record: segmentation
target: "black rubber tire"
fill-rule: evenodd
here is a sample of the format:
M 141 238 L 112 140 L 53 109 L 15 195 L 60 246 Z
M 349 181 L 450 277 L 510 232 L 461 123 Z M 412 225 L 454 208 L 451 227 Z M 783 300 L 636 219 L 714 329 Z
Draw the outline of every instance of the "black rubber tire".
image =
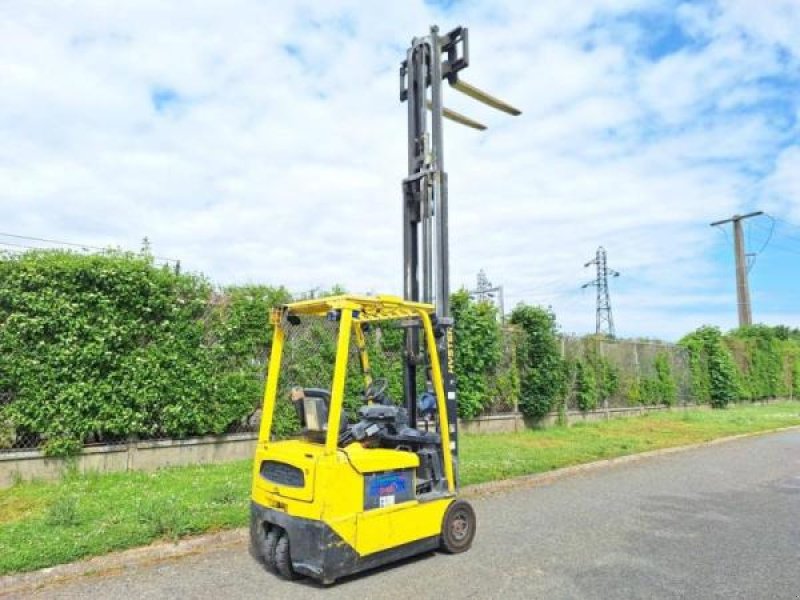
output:
M 267 533 L 262 548 L 262 556 L 263 562 L 266 568 L 273 573 L 277 572 L 276 559 L 276 550 L 282 532 L 279 528 L 272 526 Z
M 476 531 L 476 517 L 472 506 L 464 500 L 456 500 L 448 507 L 443 520 L 441 538 L 441 548 L 448 553 L 454 554 L 466 551 L 471 547 Z
M 259 562 L 263 562 L 263 552 L 264 540 L 266 533 L 262 522 L 254 516 L 251 516 L 250 525 L 250 538 L 248 550 L 251 556 Z
M 278 574 L 283 578 L 287 580 L 293 580 L 299 577 L 295 572 L 292 565 L 290 553 L 289 538 L 284 531 L 280 536 L 274 551 L 275 563 Z

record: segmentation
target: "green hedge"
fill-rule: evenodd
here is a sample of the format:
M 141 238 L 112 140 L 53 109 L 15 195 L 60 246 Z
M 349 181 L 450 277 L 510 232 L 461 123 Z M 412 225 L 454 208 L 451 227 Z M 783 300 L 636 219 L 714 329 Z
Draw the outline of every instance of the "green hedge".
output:
M 86 442 L 105 442 L 132 437 L 183 436 L 225 432 L 253 411 L 268 334 L 268 305 L 287 297 L 286 290 L 256 287 L 237 289 L 216 303 L 207 280 L 154 265 L 148 256 L 111 252 L 97 256 L 58 251 L 35 251 L 0 259 L 0 397 L 7 398 L 2 408 L 4 420 L 12 422 L 17 436 L 40 441 L 48 454 L 68 454 Z
M 567 367 L 560 354 L 557 325 L 554 313 L 545 308 L 520 304 L 512 311 L 510 322 L 521 330 L 516 354 L 520 383 L 520 408 L 525 415 L 532 418 L 538 418 L 546 414 L 563 402 L 567 387 Z
M 718 328 L 705 326 L 686 336 L 680 343 L 689 350 L 692 390 L 699 402 L 709 402 L 716 407 L 724 407 L 730 402 L 744 400 L 760 400 L 786 396 L 795 397 L 800 391 L 800 332 L 782 326 L 774 327 L 755 325 L 734 330 L 724 336 Z
M 679 343 L 689 351 L 690 378 L 693 395 L 701 403 L 710 403 L 713 407 L 722 408 L 742 397 L 737 370 L 731 352 L 725 344 L 720 329 L 716 327 L 704 326 L 684 337 Z
M 291 299 L 284 287 L 241 286 L 215 291 L 205 278 L 156 266 L 149 256 L 115 252 L 91 255 L 59 251 L 34 251 L 22 254 L 0 256 L 0 448 L 26 435 L 29 442 L 41 443 L 48 454 L 69 454 L 85 443 L 165 436 L 180 437 L 230 431 L 246 421 L 260 405 L 270 340 L 269 308 Z M 503 334 L 493 305 L 472 301 L 463 289 L 452 296 L 460 417 L 469 418 L 483 413 L 497 398 L 517 399 L 524 415 L 536 418 L 564 405 L 571 369 L 579 408 L 589 410 L 620 390 L 633 403 L 674 404 L 677 390 L 668 355 L 656 355 L 654 376 L 642 379 L 620 371 L 591 346 L 584 357 L 567 365 L 561 356 L 555 315 L 548 309 L 520 304 L 510 316 L 515 335 Z M 753 326 L 724 335 L 715 327 L 702 327 L 679 342 L 687 350 L 694 399 L 720 407 L 737 400 L 800 395 L 800 332 L 783 327 Z M 390 398 L 402 397 L 402 330 L 387 328 L 368 338 L 374 374 L 388 378 Z M 303 382 L 318 386 L 318 371 L 331 368 L 336 346 L 321 330 L 301 342 L 297 352 L 306 360 L 290 365 L 282 384 Z M 351 362 L 347 384 L 348 410 L 353 413 L 362 393 L 357 361 Z M 286 401 L 276 408 L 275 427 L 279 435 L 291 432 L 298 424 Z
M 493 399 L 490 380 L 495 373 L 501 357 L 501 331 L 498 321 L 497 309 L 489 302 L 476 302 L 470 299 L 468 292 L 462 289 L 451 296 L 451 307 L 454 320 L 455 364 L 458 389 L 458 406 L 459 416 L 463 418 L 472 418 L 480 414 Z
M 0 257 L 0 447 L 11 445 L 14 438 L 41 445 L 50 456 L 74 453 L 83 443 L 99 443 L 136 438 L 171 437 L 224 433 L 238 427 L 259 409 L 271 334 L 269 308 L 292 299 L 286 289 L 251 285 L 214 290 L 205 278 L 157 266 L 148 255 L 114 252 L 92 255 L 58 251 L 38 251 Z M 517 382 L 510 370 L 500 386 L 492 376 L 501 356 L 501 333 L 495 308 L 486 303 L 474 303 L 463 290 L 453 295 L 453 310 L 456 317 L 456 372 L 460 386 L 460 416 L 477 416 L 498 392 L 516 389 Z M 285 361 L 282 387 L 292 384 L 317 385 L 332 373 L 336 343 L 322 323 L 313 324 L 295 343 L 295 353 L 303 359 Z M 388 378 L 390 398 L 402 398 L 403 331 L 391 328 L 378 329 L 367 337 L 373 375 Z M 353 416 L 361 397 L 363 383 L 357 361 L 350 361 L 346 385 L 347 409 Z M 287 402 L 278 402 L 273 425 L 278 436 L 291 433 L 297 429 L 296 415 Z M 330 293 L 343 293 L 339 286 Z
M 740 382 L 743 396 L 751 401 L 789 395 L 790 391 L 786 384 L 784 354 L 795 343 L 778 338 L 773 328 L 762 325 L 754 325 L 732 331 L 725 340 L 735 359 L 740 373 Z

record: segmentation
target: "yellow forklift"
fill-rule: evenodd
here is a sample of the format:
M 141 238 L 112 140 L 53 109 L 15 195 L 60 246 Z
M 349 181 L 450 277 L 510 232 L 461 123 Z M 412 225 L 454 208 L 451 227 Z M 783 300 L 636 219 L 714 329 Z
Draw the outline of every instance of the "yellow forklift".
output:
M 468 503 L 455 497 L 457 488 L 450 427 L 440 427 L 438 432 L 423 431 L 411 426 L 406 409 L 387 401 L 385 379 L 372 379 L 364 329 L 376 324 L 413 323 L 422 329 L 439 418 L 446 423 L 449 415 L 436 341 L 434 306 L 390 297 L 336 296 L 287 304 L 273 313 L 274 332 L 259 439 L 253 469 L 251 536 L 252 550 L 270 569 L 289 579 L 300 573 L 329 583 L 344 575 L 440 547 L 452 553 L 468 549 L 475 534 L 475 514 Z M 296 439 L 274 441 L 270 439 L 285 337 L 290 329 L 311 319 L 338 323 L 331 389 L 291 387 L 290 397 L 304 430 Z M 344 411 L 345 380 L 352 348 L 356 348 L 364 379 L 364 404 L 358 411 L 359 422 L 348 424 Z M 452 345 L 452 329 L 443 330 Z
M 414 39 L 400 68 L 401 101 L 408 101 L 409 131 L 409 175 L 403 182 L 404 258 L 404 297 L 342 295 L 296 302 L 274 309 L 271 320 L 274 329 L 259 435 L 252 470 L 250 552 L 270 570 L 287 579 L 309 576 L 328 584 L 341 577 L 436 548 L 455 554 L 470 549 L 476 530 L 475 512 L 467 501 L 458 498 L 458 438 L 452 319 L 449 314 L 449 269 L 447 247 L 447 178 L 443 169 L 442 116 L 480 130 L 485 126 L 442 106 L 442 81 L 475 99 L 515 116 L 520 111 L 458 79 L 458 73 L 468 65 L 468 31 L 461 26 L 442 36 L 434 26 L 428 35 Z M 286 369 L 285 350 L 294 330 L 310 325 L 328 330 L 335 339 L 330 377 L 320 373 L 320 382 L 311 388 L 298 385 L 296 370 Z M 366 337 L 371 328 L 393 327 L 403 328 L 402 398 L 389 398 L 387 377 L 373 377 Z M 273 435 L 273 415 L 287 407 L 295 413 L 301 432 L 289 438 Z M 432 418 L 422 429 L 418 418 L 419 384 L 423 382 L 435 401 L 428 409 Z M 362 383 L 361 398 L 353 398 L 350 359 L 357 356 Z M 320 357 L 290 350 L 291 359 L 315 360 Z M 348 416 L 345 406 L 362 405 Z M 432 112 L 429 135 L 427 113 Z

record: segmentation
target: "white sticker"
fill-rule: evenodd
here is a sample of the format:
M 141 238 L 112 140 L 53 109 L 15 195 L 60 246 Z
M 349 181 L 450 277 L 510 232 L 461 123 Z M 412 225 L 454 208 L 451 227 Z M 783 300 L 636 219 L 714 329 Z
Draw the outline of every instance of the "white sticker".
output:
M 448 399 L 451 400 L 455 400 L 456 396 L 455 392 L 453 391 L 449 391 L 448 394 Z
M 380 496 L 379 501 L 379 507 L 382 508 L 389 506 L 395 505 L 395 495 L 387 495 L 385 496 Z

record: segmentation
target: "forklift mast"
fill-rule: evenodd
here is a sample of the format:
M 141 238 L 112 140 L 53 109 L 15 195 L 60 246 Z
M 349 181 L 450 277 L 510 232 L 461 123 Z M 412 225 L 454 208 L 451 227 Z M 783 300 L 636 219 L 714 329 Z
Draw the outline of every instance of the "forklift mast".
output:
M 520 114 L 520 110 L 459 79 L 459 72 L 469 66 L 468 28 L 458 27 L 441 36 L 437 26 L 432 26 L 428 35 L 413 39 L 400 68 L 400 100 L 408 103 L 408 175 L 402 182 L 403 201 L 404 299 L 435 304 L 435 328 L 445 390 L 452 451 L 457 457 L 457 413 L 452 324 L 449 302 L 448 187 L 443 158 L 443 117 L 477 130 L 486 130 L 485 125 L 442 106 L 442 81 L 446 79 L 451 87 L 491 107 L 515 116 Z M 417 366 L 425 364 L 420 352 L 419 324 L 409 323 L 405 330 L 404 399 L 411 424 L 417 423 Z M 425 377 L 428 382 L 431 375 L 425 372 Z

